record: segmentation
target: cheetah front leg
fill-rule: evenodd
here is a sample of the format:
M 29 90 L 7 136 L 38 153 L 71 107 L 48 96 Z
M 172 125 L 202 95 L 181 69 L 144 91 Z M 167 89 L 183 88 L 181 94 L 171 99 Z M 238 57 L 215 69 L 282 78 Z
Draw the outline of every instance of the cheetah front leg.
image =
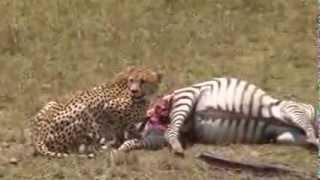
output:
M 118 147 L 123 143 L 125 139 L 126 133 L 131 133 L 130 130 L 130 125 L 125 121 L 116 115 L 114 116 L 115 111 L 116 113 L 126 111 L 127 111 L 128 106 L 124 105 L 128 103 L 126 98 L 115 98 L 117 99 L 110 100 L 105 103 L 103 107 L 103 111 L 108 115 L 104 118 L 104 122 L 101 122 L 101 124 L 111 123 L 109 122 L 114 121 L 116 122 L 111 124 L 114 124 L 112 125 L 108 124 L 104 126 L 109 126 L 104 132 L 113 130 L 111 134 L 107 135 L 112 137 L 112 141 L 108 141 L 107 146 L 110 147 Z M 125 117 L 128 118 L 130 117 Z
M 88 129 L 88 133 L 86 135 L 88 147 L 89 145 L 91 149 L 88 155 L 93 156 L 90 154 L 95 154 L 101 151 L 115 147 L 116 144 L 119 143 L 119 138 L 111 124 L 108 123 L 108 118 L 106 117 L 95 121 L 91 121 L 90 126 Z

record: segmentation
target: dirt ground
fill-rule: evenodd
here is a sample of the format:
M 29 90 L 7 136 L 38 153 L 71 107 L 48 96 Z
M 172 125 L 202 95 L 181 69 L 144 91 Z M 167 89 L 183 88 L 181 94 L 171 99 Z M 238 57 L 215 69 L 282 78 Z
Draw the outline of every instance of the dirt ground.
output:
M 316 60 L 315 2 L 305 0 L 293 1 L 280 0 L 276 1 L 250 0 L 160 0 L 156 1 L 146 0 L 134 0 L 130 1 L 118 0 L 65 0 L 47 1 L 31 0 L 27 1 L 15 0 L 1 0 L 0 5 L 0 172 L 0 179 L 30 180 L 77 179 L 140 179 L 169 180 L 192 179 L 307 179 L 314 175 L 316 170 L 316 153 L 299 147 L 274 145 L 246 145 L 212 146 L 196 145 L 188 149 L 186 158 L 174 157 L 167 148 L 160 151 L 138 151 L 128 155 L 123 155 L 113 158 L 106 152 L 93 159 L 89 159 L 73 156 L 59 160 L 51 160 L 41 157 L 32 157 L 29 136 L 30 118 L 50 99 L 112 79 L 114 74 L 129 65 L 148 64 L 162 71 L 165 76 L 159 93 L 169 89 L 181 87 L 217 76 L 234 76 L 253 82 L 276 97 L 315 104 Z M 294 174 L 258 174 L 237 169 L 229 170 L 211 166 L 195 158 L 196 154 L 203 151 L 213 151 L 222 153 L 237 160 L 252 159 L 263 162 L 282 164 L 303 173 L 302 177 Z

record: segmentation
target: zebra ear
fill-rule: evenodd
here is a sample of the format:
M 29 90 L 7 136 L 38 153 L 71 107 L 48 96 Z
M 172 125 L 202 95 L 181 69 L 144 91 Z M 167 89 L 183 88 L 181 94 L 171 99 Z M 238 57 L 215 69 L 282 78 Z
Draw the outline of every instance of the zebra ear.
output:
M 165 95 L 162 99 L 166 101 L 169 105 L 170 107 L 172 102 L 173 96 L 173 94 L 168 94 L 170 95 Z
M 135 126 L 136 130 L 139 132 L 143 131 L 144 127 L 145 128 L 147 121 L 143 121 L 143 122 L 136 123 Z

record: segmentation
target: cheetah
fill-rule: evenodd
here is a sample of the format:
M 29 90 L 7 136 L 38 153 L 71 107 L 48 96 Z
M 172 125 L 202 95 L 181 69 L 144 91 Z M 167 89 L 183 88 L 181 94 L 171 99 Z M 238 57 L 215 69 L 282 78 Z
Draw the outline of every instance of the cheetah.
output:
M 123 139 L 125 129 L 132 124 L 145 120 L 145 112 L 149 102 L 148 97 L 156 92 L 161 81 L 161 74 L 147 67 L 138 67 L 132 66 L 119 73 L 111 83 L 105 83 L 99 86 L 94 87 L 90 89 L 77 92 L 70 100 L 65 103 L 59 103 L 55 101 L 51 101 L 44 106 L 33 118 L 32 138 L 32 143 L 36 153 L 42 155 L 52 157 L 60 157 L 67 156 L 70 152 L 74 152 L 78 151 L 81 145 L 86 145 L 96 147 L 100 147 L 105 142 L 114 142 L 112 146 L 119 146 Z

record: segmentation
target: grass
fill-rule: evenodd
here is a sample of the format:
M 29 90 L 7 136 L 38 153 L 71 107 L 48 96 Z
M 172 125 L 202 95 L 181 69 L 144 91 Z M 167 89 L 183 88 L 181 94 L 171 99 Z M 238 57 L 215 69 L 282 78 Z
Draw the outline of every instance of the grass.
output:
M 125 1 L 121 0 L 55 0 L 49 1 L 31 0 L 27 1 L 15 0 L 1 0 L 0 5 L 0 142 L 0 178 L 5 179 L 139 179 L 202 179 L 223 178 L 243 179 L 258 178 L 254 175 L 217 170 L 193 158 L 194 151 L 209 149 L 219 150 L 238 159 L 252 151 L 260 159 L 284 163 L 309 173 L 315 173 L 315 155 L 301 148 L 280 146 L 234 146 L 230 147 L 210 146 L 198 146 L 188 149 L 189 157 L 178 160 L 165 150 L 157 152 L 136 152 L 113 166 L 109 162 L 109 156 L 105 154 L 91 160 L 72 157 L 62 160 L 48 160 L 44 158 L 31 158 L 26 154 L 30 154 L 28 130 L 31 117 L 50 99 L 64 95 L 76 90 L 109 80 L 119 71 L 128 65 L 148 64 L 162 71 L 165 75 L 160 92 L 208 79 L 214 76 L 233 76 L 245 79 L 258 85 L 275 96 L 281 98 L 288 98 L 312 104 L 316 103 L 316 61 L 315 4 L 305 0 L 298 1 L 226 0 L 160 0 L 156 1 L 146 0 Z M 6 164 L 12 156 L 22 161 L 17 165 Z M 293 177 L 282 177 L 292 179 Z

